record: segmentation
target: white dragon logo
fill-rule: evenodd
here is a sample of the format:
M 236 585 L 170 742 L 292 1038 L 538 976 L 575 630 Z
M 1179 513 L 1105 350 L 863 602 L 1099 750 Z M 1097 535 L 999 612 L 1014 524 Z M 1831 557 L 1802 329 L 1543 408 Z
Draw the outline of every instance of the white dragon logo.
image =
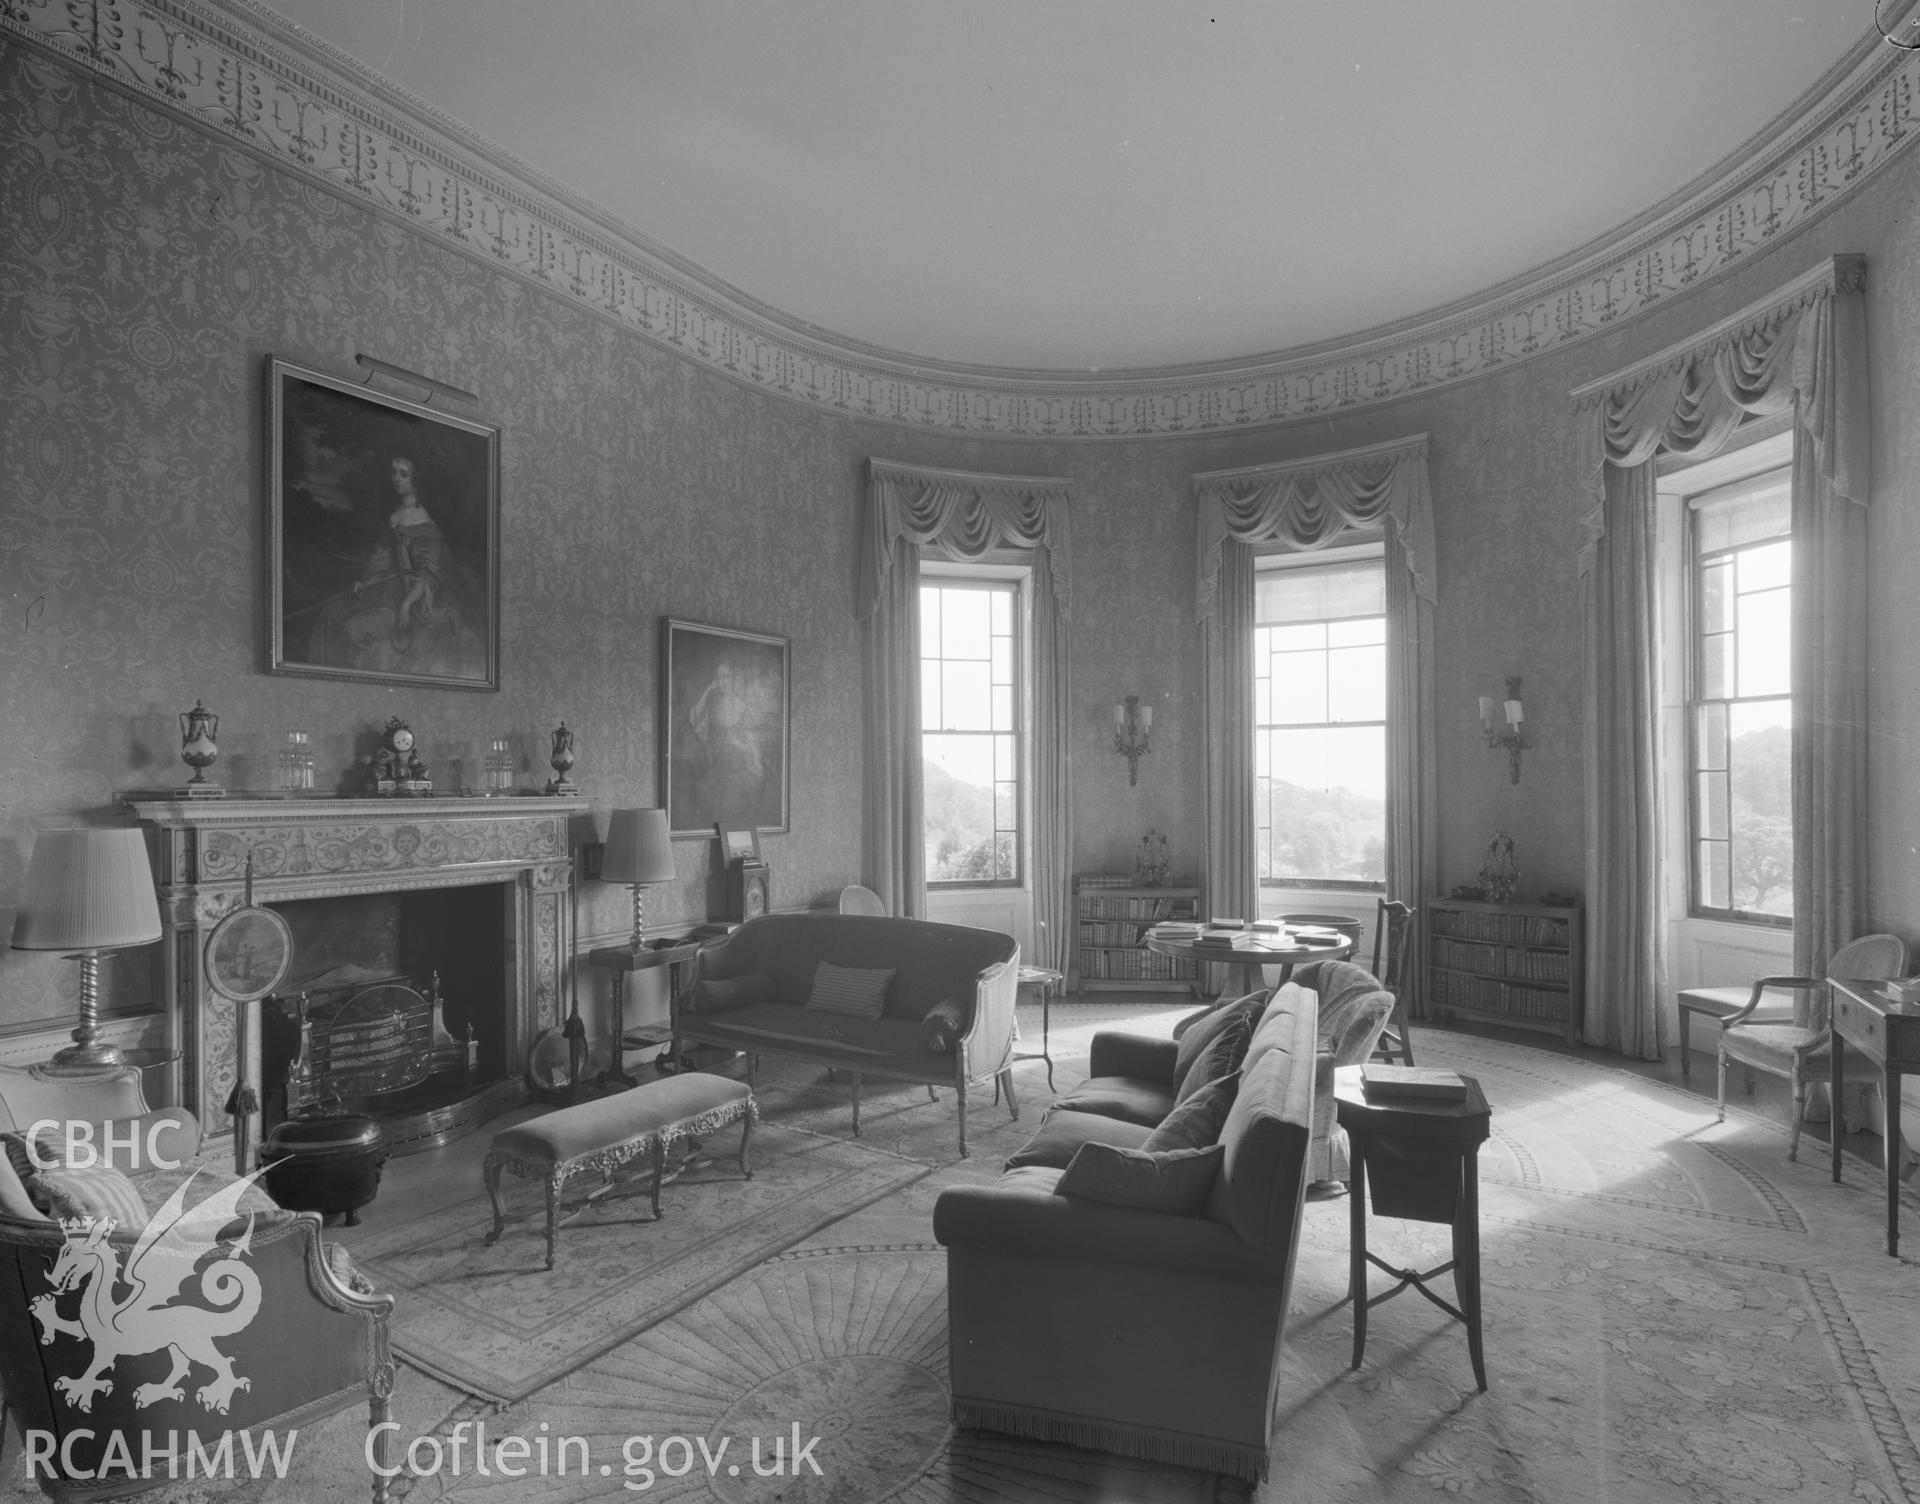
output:
M 215 1377 L 195 1393 L 206 1410 L 226 1414 L 236 1390 L 251 1388 L 251 1381 L 234 1373 L 233 1361 L 214 1347 L 215 1339 L 240 1332 L 256 1317 L 261 1298 L 259 1275 L 245 1260 L 251 1246 L 253 1215 L 238 1239 L 224 1243 L 216 1234 L 239 1216 L 238 1201 L 261 1170 L 228 1185 L 186 1210 L 185 1197 L 199 1171 L 193 1172 L 151 1218 L 128 1253 L 123 1272 L 110 1237 L 114 1220 L 85 1218 L 60 1223 L 66 1237 L 48 1277 L 53 1291 L 32 1302 L 44 1347 L 61 1332 L 92 1343 L 93 1361 L 82 1375 L 56 1377 L 54 1385 L 78 1411 L 91 1411 L 94 1396 L 113 1391 L 108 1372 L 120 1357 L 169 1350 L 173 1368 L 164 1381 L 138 1385 L 133 1394 L 137 1407 L 186 1397 L 181 1384 L 196 1363 L 213 1371 Z M 199 1293 L 209 1305 L 173 1304 L 202 1257 L 216 1250 L 226 1251 L 200 1274 Z M 61 1295 L 80 1290 L 77 1320 L 61 1316 L 56 1306 Z

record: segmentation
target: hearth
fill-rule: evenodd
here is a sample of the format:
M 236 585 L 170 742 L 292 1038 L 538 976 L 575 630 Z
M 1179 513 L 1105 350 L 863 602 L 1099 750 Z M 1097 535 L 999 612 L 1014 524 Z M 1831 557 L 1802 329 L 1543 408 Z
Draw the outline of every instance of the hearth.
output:
M 418 800 L 230 798 L 218 801 L 134 798 L 127 801 L 152 838 L 163 922 L 162 965 L 171 1043 L 178 1053 L 178 1100 L 197 1114 L 209 1139 L 231 1138 L 236 1170 L 249 1171 L 263 1131 L 328 1099 L 339 1108 L 378 1116 L 393 1153 L 405 1153 L 456 1137 L 524 1099 L 523 1064 L 538 1033 L 560 1023 L 571 921 L 569 817 L 585 810 L 586 801 L 549 796 Z M 244 900 L 250 860 L 254 901 L 280 911 L 295 935 L 295 960 L 278 994 L 258 1004 L 236 1005 L 208 987 L 203 958 L 211 927 Z M 328 1073 L 343 1064 L 337 1044 L 375 1071 L 422 1046 L 431 1068 L 416 1080 L 345 1079 L 314 1075 L 324 1049 Z M 429 1004 L 394 1021 L 391 994 L 368 1005 L 336 1042 L 333 1027 L 359 994 L 378 986 L 401 988 Z M 396 1050 L 394 1030 L 414 1030 Z

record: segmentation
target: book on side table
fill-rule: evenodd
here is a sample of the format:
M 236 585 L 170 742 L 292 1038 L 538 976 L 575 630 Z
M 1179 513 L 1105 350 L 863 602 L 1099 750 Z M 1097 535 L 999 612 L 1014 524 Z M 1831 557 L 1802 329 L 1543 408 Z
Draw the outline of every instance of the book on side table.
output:
M 1435 1101 L 1464 1101 L 1468 1095 L 1468 1088 L 1464 1079 L 1454 1070 L 1367 1062 L 1361 1069 L 1362 1082 L 1368 1099 L 1402 1098 Z

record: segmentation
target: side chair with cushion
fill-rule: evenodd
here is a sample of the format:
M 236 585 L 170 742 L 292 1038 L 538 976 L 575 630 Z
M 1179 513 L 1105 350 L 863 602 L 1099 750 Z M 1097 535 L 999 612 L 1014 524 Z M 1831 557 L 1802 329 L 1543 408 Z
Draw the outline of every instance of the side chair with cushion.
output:
M 1376 1043 L 1374 1054 L 1378 1060 L 1410 1066 L 1415 1064 L 1408 1021 L 1409 964 L 1418 911 L 1402 901 L 1381 899 L 1378 903 L 1371 968 L 1383 988 L 1394 996 L 1391 1014 Z
M 1778 976 L 1756 980 L 1746 1005 L 1723 1022 L 1718 1052 L 1718 1120 L 1724 1122 L 1728 1066 L 1731 1061 L 1787 1079 L 1792 1088 L 1789 1160 L 1796 1159 L 1808 1084 L 1827 1080 L 1830 1072 L 1829 1039 L 1830 1000 L 1825 978 Z M 1827 970 L 1831 976 L 1868 979 L 1897 977 L 1906 970 L 1906 943 L 1891 934 L 1871 934 L 1849 942 L 1834 953 Z M 1755 1016 L 1767 992 L 1796 992 L 1793 1020 L 1756 1021 Z M 1882 1073 L 1856 1052 L 1848 1052 L 1843 1062 L 1844 1081 L 1878 1085 Z M 1833 1104 L 1835 1133 L 1841 1130 L 1839 1104 Z

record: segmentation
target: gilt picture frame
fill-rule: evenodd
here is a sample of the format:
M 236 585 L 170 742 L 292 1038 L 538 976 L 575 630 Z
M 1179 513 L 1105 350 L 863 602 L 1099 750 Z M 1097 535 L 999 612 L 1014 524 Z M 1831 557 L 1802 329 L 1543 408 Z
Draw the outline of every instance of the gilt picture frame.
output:
M 717 824 L 734 831 L 783 832 L 790 828 L 790 644 L 788 638 L 668 618 L 663 621 L 660 738 L 660 789 L 672 837 L 711 838 Z
M 500 429 L 269 356 L 267 367 L 267 648 L 269 673 L 478 691 L 499 690 L 500 590 Z

